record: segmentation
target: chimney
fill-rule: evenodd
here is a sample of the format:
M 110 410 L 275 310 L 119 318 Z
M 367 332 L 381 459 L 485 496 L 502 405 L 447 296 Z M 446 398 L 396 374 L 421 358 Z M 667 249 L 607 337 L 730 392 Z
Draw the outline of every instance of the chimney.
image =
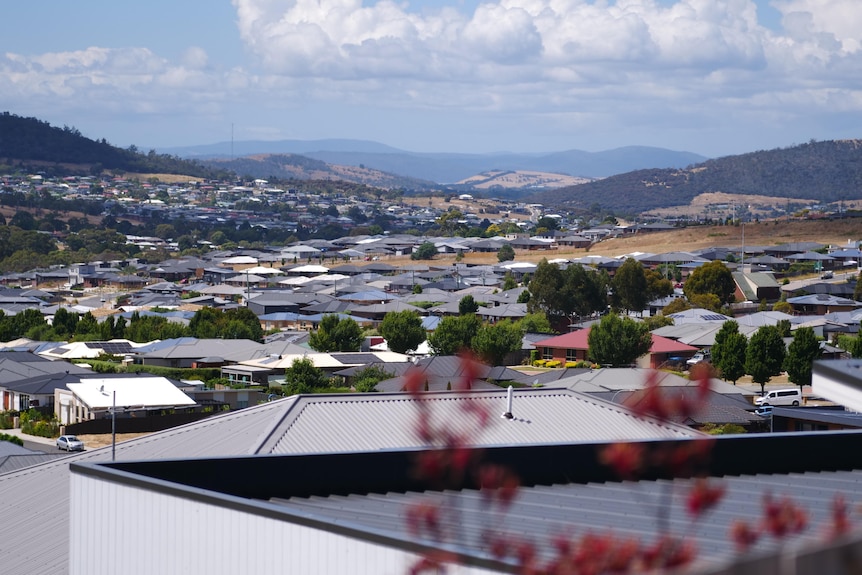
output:
M 513 419 L 512 407 L 513 401 L 513 386 L 509 385 L 507 392 L 507 403 L 506 412 L 503 413 L 501 417 L 511 420 Z

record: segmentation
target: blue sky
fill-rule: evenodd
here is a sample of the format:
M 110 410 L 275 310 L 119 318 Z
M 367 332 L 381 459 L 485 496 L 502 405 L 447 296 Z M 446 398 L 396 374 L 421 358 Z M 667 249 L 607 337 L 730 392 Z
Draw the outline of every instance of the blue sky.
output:
M 146 149 L 229 141 L 232 128 L 235 140 L 351 138 L 373 140 L 411 151 L 457 152 L 603 150 L 629 145 L 649 145 L 719 156 L 818 140 L 862 137 L 862 4 L 857 0 L 439 0 L 150 0 L 146 2 L 42 0 L 4 5 L 4 33 L 0 39 L 0 109 L 79 129 L 86 136 Z

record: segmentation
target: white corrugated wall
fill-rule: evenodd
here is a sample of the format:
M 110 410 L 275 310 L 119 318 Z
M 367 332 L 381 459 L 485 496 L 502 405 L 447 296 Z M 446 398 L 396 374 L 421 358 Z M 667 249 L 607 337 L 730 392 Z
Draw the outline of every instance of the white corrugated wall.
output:
M 240 572 L 258 575 L 283 575 L 293 573 L 307 575 L 405 575 L 417 556 L 402 551 L 333 533 L 214 505 L 73 473 L 71 478 L 70 575 L 153 575 L 235 575 Z M 487 570 L 457 567 L 447 572 L 461 574 L 489 574 Z

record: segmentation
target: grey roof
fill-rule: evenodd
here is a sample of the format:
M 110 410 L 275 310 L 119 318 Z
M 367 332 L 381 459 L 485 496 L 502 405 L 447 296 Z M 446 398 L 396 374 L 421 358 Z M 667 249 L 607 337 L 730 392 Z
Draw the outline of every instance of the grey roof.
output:
M 682 343 L 698 347 L 711 347 L 715 342 L 715 335 L 721 329 L 723 322 L 715 322 L 687 323 L 680 325 L 665 326 L 652 331 L 653 334 L 676 340 Z M 739 332 L 748 337 L 758 329 L 756 326 L 751 326 L 739 324 Z
M 88 374 L 92 371 L 64 361 L 52 361 L 37 355 L 27 352 L 1 352 L 0 357 L 0 386 L 6 386 L 28 379 L 53 375 L 63 376 L 68 373 L 75 374 Z
M 647 381 L 651 378 L 655 378 L 658 385 L 662 387 L 696 387 L 698 382 L 669 372 L 659 371 L 643 368 L 604 368 L 592 370 L 586 370 L 561 380 L 556 385 L 566 386 L 573 390 L 587 393 L 603 391 L 629 391 L 642 389 Z M 748 390 L 714 378 L 710 382 L 710 389 L 719 393 L 739 396 L 754 395 Z
M 0 457 L 3 457 L 11 455 L 29 455 L 35 453 L 35 452 L 24 447 L 11 442 L 12 441 L 0 441 Z
M 10 473 L 21 469 L 49 461 L 63 456 L 63 453 L 45 453 L 26 450 L 29 452 L 21 454 L 0 455 L 0 474 Z
M 834 296 L 830 294 L 811 294 L 789 298 L 786 301 L 791 304 L 806 305 L 833 306 L 862 306 L 862 303 L 856 301 L 851 299 Z
M 180 338 L 173 345 L 162 347 L 140 354 L 144 359 L 151 358 L 177 358 L 196 359 L 211 356 L 218 356 L 230 361 L 241 361 L 252 356 L 262 345 L 251 340 L 240 340 Z
M 638 418 L 622 407 L 569 390 L 545 388 L 515 390 L 511 421 L 500 417 L 506 410 L 506 390 L 459 392 L 435 392 L 421 395 L 418 399 L 409 394 L 394 393 L 300 396 L 257 449 L 260 454 L 327 453 L 420 447 L 425 445 L 416 432 L 417 401 L 425 402 L 435 422 L 445 421 L 448 427 L 466 432 L 476 428 L 476 421 L 468 416 L 467 403 L 474 410 L 484 410 L 490 415 L 488 427 L 469 440 L 474 445 L 548 444 L 553 443 L 691 437 L 699 434 L 683 426 Z
M 682 325 L 688 323 L 717 322 L 723 322 L 728 320 L 732 320 L 733 318 L 713 311 L 701 308 L 692 308 L 667 315 L 674 320 L 674 325 Z
M 715 508 L 698 520 L 695 529 L 687 512 L 686 497 L 695 479 L 543 485 L 520 488 L 517 497 L 504 514 L 488 502 L 488 496 L 475 489 L 375 494 L 278 499 L 270 500 L 304 515 L 339 524 L 349 524 L 399 539 L 407 537 L 408 513 L 417 501 L 433 502 L 444 519 L 443 537 L 460 550 L 483 555 L 490 525 L 496 533 L 512 534 L 512 540 L 527 532 L 541 557 L 547 559 L 558 536 L 570 533 L 612 533 L 619 538 L 635 538 L 646 544 L 654 542 L 661 532 L 659 504 L 667 511 L 668 533 L 684 537 L 698 548 L 698 563 L 702 566 L 724 561 L 737 555 L 727 527 L 735 520 L 743 520 L 752 525 L 761 524 L 763 494 L 768 491 L 778 497 L 789 496 L 808 513 L 809 525 L 829 525 L 833 499 L 841 493 L 850 501 L 858 500 L 862 483 L 862 470 L 723 477 L 725 495 Z M 823 531 L 813 526 L 797 536 L 777 540 L 763 536 L 752 548 L 754 552 L 776 551 L 778 547 L 823 540 Z M 459 522 L 456 530 L 449 521 Z
M 7 573 L 42 575 L 68 573 L 69 478 L 68 465 L 71 461 L 110 461 L 110 447 L 57 458 L 51 461 L 0 476 L 0 516 L 20 518 L 16 521 L 5 521 L 0 524 L 0 562 Z M 272 419 L 292 400 L 288 399 L 269 403 L 228 414 L 214 416 L 205 420 L 116 444 L 117 460 L 134 460 L 164 458 L 184 458 L 251 454 L 261 432 L 271 424 Z

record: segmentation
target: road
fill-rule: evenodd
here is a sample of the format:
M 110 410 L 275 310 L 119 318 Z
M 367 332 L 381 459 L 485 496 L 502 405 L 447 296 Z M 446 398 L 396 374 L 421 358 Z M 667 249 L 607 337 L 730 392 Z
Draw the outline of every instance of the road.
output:
M 55 439 L 45 438 L 28 435 L 21 432 L 20 428 L 14 429 L 0 430 L 0 432 L 16 436 L 22 439 L 24 448 L 51 454 L 61 453 L 56 447 Z

